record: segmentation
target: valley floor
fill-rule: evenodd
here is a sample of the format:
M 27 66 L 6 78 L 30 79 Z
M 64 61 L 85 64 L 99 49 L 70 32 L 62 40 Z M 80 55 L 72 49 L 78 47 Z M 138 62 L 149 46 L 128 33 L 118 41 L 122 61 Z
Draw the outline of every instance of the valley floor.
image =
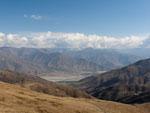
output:
M 94 74 L 91 72 L 87 72 L 77 73 L 73 73 L 69 72 L 71 73 L 67 72 L 51 72 L 49 73 L 37 75 L 44 79 L 50 81 L 56 82 L 67 81 L 65 82 L 74 81 L 78 81 L 87 77 L 97 74 L 103 73 L 106 71 L 97 71 L 99 72 L 95 72 Z
M 69 97 L 60 97 L 52 96 L 40 93 L 35 92 L 21 87 L 16 85 L 0 82 L 0 113 L 150 113 L 150 103 L 138 105 L 130 105 L 124 104 L 108 101 L 101 100 L 95 99 L 87 99 L 79 98 L 77 99 Z

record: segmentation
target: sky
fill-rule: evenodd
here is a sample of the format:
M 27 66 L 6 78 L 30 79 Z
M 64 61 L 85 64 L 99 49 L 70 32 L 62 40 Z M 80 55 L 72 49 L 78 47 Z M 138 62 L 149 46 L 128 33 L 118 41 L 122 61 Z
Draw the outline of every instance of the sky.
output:
M 88 39 L 89 47 L 106 47 L 110 46 L 110 48 L 117 47 L 121 47 L 127 44 L 128 47 L 139 47 L 144 46 L 145 42 L 148 48 L 149 44 L 146 43 L 145 40 L 150 42 L 149 40 L 150 18 L 150 0 L 1 0 L 0 3 L 0 45 L 10 45 L 13 43 L 17 43 L 12 41 L 10 43 L 9 41 L 14 39 L 21 40 L 22 37 L 26 40 L 30 41 L 30 45 L 36 42 L 32 42 L 31 39 L 37 37 L 41 40 L 44 39 L 39 37 L 46 37 L 48 33 L 48 38 L 43 40 L 50 40 L 47 47 L 52 47 L 55 45 L 50 45 L 50 43 L 54 43 L 56 38 L 61 39 L 56 42 L 58 43 L 62 42 L 62 44 L 57 44 L 62 46 L 66 44 L 71 45 L 74 42 L 76 42 L 75 47 L 84 46 L 86 45 L 87 37 Z M 102 40 L 99 42 L 91 42 L 95 40 Z M 74 37 L 73 42 L 70 41 L 72 37 Z M 39 44 L 40 47 L 43 47 L 43 44 Z M 136 44 L 130 45 L 131 42 Z M 69 44 L 68 44 L 68 40 L 69 40 Z

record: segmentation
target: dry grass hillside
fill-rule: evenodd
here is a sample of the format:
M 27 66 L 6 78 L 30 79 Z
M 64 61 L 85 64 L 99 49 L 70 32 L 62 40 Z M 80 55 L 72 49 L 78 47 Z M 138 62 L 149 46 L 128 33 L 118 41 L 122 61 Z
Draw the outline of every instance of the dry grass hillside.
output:
M 65 97 L 59 97 L 51 96 L 46 94 L 35 92 L 25 88 L 15 85 L 2 82 L 0 82 L 0 113 L 150 113 L 150 103 L 138 105 L 130 105 L 124 104 L 108 101 L 99 100 L 93 99 L 88 99 Z
M 41 92 L 47 94 L 57 96 L 65 97 L 69 96 L 70 97 L 74 97 L 79 98 L 77 97 L 91 98 L 91 96 L 82 91 L 79 90 L 71 87 L 69 86 L 63 85 L 56 83 L 45 80 L 40 78 L 41 77 L 36 76 L 28 75 L 20 73 L 7 70 L 3 70 L 3 72 L 1 69 L 0 74 L 0 81 L 8 83 L 20 85 L 20 86 L 25 87 L 32 90 L 37 92 Z

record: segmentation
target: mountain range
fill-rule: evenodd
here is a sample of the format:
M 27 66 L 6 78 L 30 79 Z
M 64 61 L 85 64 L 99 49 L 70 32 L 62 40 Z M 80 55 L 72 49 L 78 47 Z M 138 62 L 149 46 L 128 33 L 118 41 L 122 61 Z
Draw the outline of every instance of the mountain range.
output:
M 96 49 L 88 48 L 83 50 L 79 50 L 59 49 L 50 49 L 30 48 L 17 48 L 5 47 L 1 47 L 0 50 L 0 69 L 8 69 L 14 71 L 35 75 L 37 75 L 43 73 L 47 73 L 56 71 L 73 72 L 89 72 L 104 71 L 118 68 L 132 63 L 140 59 L 141 58 L 133 55 L 132 55 L 120 53 L 114 50 Z
M 90 113 L 149 113 L 150 111 L 150 59 L 136 61 L 142 58 L 137 56 L 136 56 L 115 51 L 116 50 L 109 50 L 95 49 L 89 48 L 82 50 L 54 49 L 26 48 L 19 48 L 1 47 L 0 50 L 0 104 L 0 111 L 3 113 L 69 113 Z M 67 85 L 65 84 L 48 81 L 36 75 L 44 73 L 55 72 L 55 71 L 76 73 L 81 72 L 93 72 L 93 76 L 90 76 L 78 81 L 69 81 Z M 101 74 L 96 71 L 104 71 L 107 71 Z
M 142 60 L 128 66 L 122 68 L 109 71 L 105 73 L 99 74 L 92 76 L 86 78 L 79 81 L 80 82 L 75 83 L 75 86 L 85 91 L 91 95 L 100 99 L 111 100 L 126 103 L 137 103 L 150 102 L 150 59 L 145 59 L 147 60 Z

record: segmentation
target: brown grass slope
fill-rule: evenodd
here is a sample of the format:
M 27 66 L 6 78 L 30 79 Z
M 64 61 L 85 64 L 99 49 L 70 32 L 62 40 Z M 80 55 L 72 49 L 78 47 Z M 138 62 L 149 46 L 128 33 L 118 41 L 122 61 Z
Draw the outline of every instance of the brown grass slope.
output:
M 138 105 L 130 105 L 112 102 L 111 101 L 107 101 L 92 99 L 77 99 L 69 97 L 59 97 L 51 96 L 46 94 L 40 93 L 35 92 L 25 88 L 19 87 L 21 86 L 6 83 L 2 82 L 0 82 L 0 113 L 150 113 L 150 103 Z
M 22 74 L 15 72 L 7 70 L 2 70 L 4 71 L 0 71 L 0 81 L 1 81 L 13 84 L 17 84 L 23 87 L 25 87 L 32 90 L 39 92 L 41 92 L 47 94 L 58 96 L 63 96 L 78 97 L 91 98 L 91 96 L 90 96 L 84 92 L 81 91 L 71 87 L 59 84 L 42 79 L 40 77 L 34 76 L 23 74 Z

